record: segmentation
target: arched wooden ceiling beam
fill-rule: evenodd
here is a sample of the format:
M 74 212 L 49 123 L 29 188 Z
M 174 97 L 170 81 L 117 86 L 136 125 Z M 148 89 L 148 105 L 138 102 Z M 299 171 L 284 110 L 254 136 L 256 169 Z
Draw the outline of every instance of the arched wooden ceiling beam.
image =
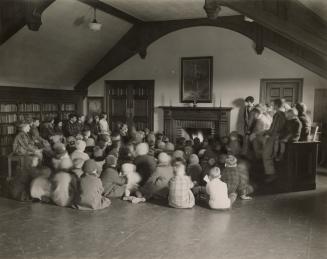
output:
M 172 32 L 187 28 L 199 26 L 211 26 L 225 28 L 240 33 L 254 41 L 256 45 L 255 49 L 259 55 L 265 46 L 288 58 L 314 72 L 326 78 L 327 78 L 327 64 L 326 59 L 318 55 L 309 49 L 278 34 L 277 33 L 254 22 L 247 22 L 241 14 L 236 16 L 230 16 L 220 17 L 216 20 L 202 19 L 177 20 L 171 21 L 147 22 L 134 25 L 116 44 L 80 81 L 75 87 L 76 90 L 85 90 L 94 82 L 136 54 L 140 54 L 141 58 L 145 58 L 147 47 L 160 38 Z
M 33 31 L 37 31 L 42 24 L 41 17 L 43 11 L 51 5 L 55 0 L 0 0 L 0 45 L 7 41 L 8 39 L 26 25 Z
M 327 56 L 327 23 L 312 11 L 297 0 L 211 0 L 220 5 L 225 6 L 241 13 L 252 19 L 256 22 L 290 40 L 295 41 L 302 46 L 310 49 L 320 55 Z

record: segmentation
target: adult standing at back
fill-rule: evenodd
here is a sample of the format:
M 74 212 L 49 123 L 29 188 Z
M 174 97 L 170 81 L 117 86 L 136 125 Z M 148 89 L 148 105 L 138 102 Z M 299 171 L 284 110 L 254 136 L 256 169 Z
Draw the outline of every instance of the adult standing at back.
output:
M 302 124 L 301 133 L 299 141 L 309 141 L 310 134 L 312 123 L 310 118 L 307 114 L 307 108 L 305 104 L 303 103 L 297 103 L 295 107 L 297 109 L 298 113 L 298 117 Z
M 253 115 L 254 103 L 254 97 L 250 96 L 249 96 L 245 98 L 244 103 L 245 106 L 244 109 L 243 119 L 244 123 L 243 122 L 244 128 L 243 126 L 244 132 L 243 151 L 243 155 L 248 155 L 249 153 L 249 135 L 251 134 L 252 126 L 254 119 Z
M 103 134 L 109 134 L 109 125 L 107 119 L 107 115 L 106 113 L 102 113 L 100 116 L 99 125 L 100 133 Z
M 247 97 L 246 97 L 244 102 L 245 106 L 244 111 L 244 133 L 245 135 L 249 134 L 250 129 L 251 131 L 251 127 L 253 120 L 253 116 L 252 111 L 254 107 L 254 97 L 250 96 L 249 96 Z
M 267 183 L 271 182 L 276 179 L 276 174 L 274 162 L 274 145 L 276 141 L 282 133 L 285 127 L 286 121 L 284 103 L 281 99 L 277 99 L 273 101 L 274 107 L 275 112 L 272 123 L 269 129 L 265 133 L 265 137 L 266 139 L 263 150 L 263 161 L 266 177 L 266 181 Z

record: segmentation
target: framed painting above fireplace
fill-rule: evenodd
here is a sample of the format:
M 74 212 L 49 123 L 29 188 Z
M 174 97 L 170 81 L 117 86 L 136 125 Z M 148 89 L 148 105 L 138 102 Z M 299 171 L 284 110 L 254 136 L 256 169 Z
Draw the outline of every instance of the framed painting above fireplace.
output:
M 180 97 L 180 101 L 183 103 L 212 103 L 212 81 L 213 61 L 213 57 L 207 56 L 209 57 L 187 57 L 181 58 L 181 74 Z

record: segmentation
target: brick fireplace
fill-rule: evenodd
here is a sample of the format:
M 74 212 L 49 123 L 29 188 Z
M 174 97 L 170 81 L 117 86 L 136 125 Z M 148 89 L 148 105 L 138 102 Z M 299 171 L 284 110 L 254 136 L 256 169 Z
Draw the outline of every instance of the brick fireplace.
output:
M 180 135 L 183 130 L 192 129 L 198 129 L 205 130 L 209 131 L 211 135 L 218 134 L 221 136 L 227 136 L 230 132 L 230 113 L 233 108 L 227 107 L 182 107 L 164 106 L 159 107 L 164 110 L 164 132 L 174 143 Z

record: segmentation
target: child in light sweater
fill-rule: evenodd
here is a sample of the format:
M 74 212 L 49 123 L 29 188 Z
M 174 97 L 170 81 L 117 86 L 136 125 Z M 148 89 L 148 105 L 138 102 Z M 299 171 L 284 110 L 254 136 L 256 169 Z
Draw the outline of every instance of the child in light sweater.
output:
M 82 140 L 77 140 L 75 146 L 76 146 L 76 150 L 71 154 L 71 158 L 72 160 L 79 159 L 83 159 L 85 161 L 89 159 L 89 155 L 84 152 L 86 147 L 86 142 Z
M 223 182 L 220 180 L 221 176 L 220 170 L 219 167 L 212 167 L 209 172 L 209 176 L 204 177 L 206 182 L 207 180 L 206 191 L 207 195 L 208 193 L 209 198 L 208 203 L 210 208 L 213 209 L 229 209 L 235 200 L 236 199 L 236 195 L 231 195 L 229 198 L 228 193 L 227 184 Z
M 191 189 L 194 185 L 190 177 L 186 175 L 185 168 L 185 162 L 184 158 L 176 157 L 173 163 L 174 175 L 169 182 L 169 196 L 168 198 L 170 206 L 176 208 L 192 208 L 195 204 L 195 199 Z
M 104 189 L 101 181 L 98 176 L 97 171 L 97 166 L 94 160 L 90 159 L 84 162 L 83 168 L 84 174 L 80 181 L 80 193 L 79 198 L 77 202 L 77 208 L 81 210 L 96 210 L 103 209 L 107 207 L 111 204 L 110 200 L 102 195 Z

